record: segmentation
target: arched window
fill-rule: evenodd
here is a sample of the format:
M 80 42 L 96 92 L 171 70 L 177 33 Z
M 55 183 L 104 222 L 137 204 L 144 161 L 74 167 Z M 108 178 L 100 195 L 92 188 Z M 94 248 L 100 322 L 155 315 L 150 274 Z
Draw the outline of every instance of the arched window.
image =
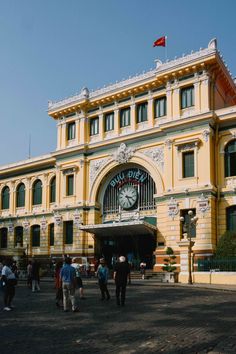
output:
M 18 185 L 16 192 L 16 207 L 24 207 L 25 205 L 25 185 L 22 183 Z
M 19 226 L 15 227 L 15 246 L 17 246 L 17 244 L 20 244 L 21 248 L 23 245 L 23 228 L 22 226 Z
M 236 176 L 236 140 L 232 140 L 234 141 L 229 142 L 226 147 L 225 150 L 225 177 Z
M 31 229 L 32 231 L 32 247 L 40 247 L 40 226 L 38 225 L 33 225 Z
M 236 205 L 229 207 L 226 209 L 227 229 L 229 231 L 231 231 L 236 232 Z
M 3 188 L 2 193 L 2 209 L 9 209 L 9 203 L 10 195 L 10 191 L 9 186 L 8 188 L 7 186 Z
M 33 205 L 43 204 L 42 203 L 42 184 L 41 180 L 36 180 L 33 185 Z
M 55 202 L 56 192 L 56 177 L 54 177 L 51 179 L 50 186 L 50 203 L 54 203 Z
M 7 243 L 8 233 L 8 229 L 6 228 L 1 228 L 0 231 L 0 248 L 7 248 Z

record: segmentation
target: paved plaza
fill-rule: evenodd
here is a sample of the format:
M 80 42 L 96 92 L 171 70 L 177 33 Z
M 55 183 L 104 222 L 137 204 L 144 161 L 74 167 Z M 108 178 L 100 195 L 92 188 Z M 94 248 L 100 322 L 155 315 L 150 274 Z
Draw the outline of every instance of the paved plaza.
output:
M 236 292 L 188 286 L 175 286 L 158 284 L 150 280 L 135 281 L 127 289 L 127 299 L 125 307 L 117 307 L 114 295 L 114 285 L 111 280 L 109 287 L 112 296 L 110 301 L 100 301 L 100 294 L 95 280 L 84 281 L 87 300 L 79 302 L 80 312 L 75 313 L 69 312 L 65 313 L 55 307 L 53 282 L 41 282 L 41 293 L 32 293 L 22 282 L 17 286 L 14 304 L 16 308 L 10 312 L 0 311 L 0 336 L 1 340 L 0 349 L 0 354 L 41 354 L 106 353 L 128 354 L 135 353 L 169 353 L 173 354 L 186 353 L 236 353 Z

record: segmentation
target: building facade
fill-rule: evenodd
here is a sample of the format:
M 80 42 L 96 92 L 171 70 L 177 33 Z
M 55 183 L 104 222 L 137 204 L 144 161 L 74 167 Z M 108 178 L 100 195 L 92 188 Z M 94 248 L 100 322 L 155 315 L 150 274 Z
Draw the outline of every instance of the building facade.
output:
M 0 167 L 0 255 L 15 255 L 19 250 L 25 250 L 28 256 L 51 257 L 66 254 L 84 256 L 91 258 L 104 254 L 109 263 L 114 254 L 125 253 L 135 261 L 145 260 L 149 267 L 160 271 L 167 247 L 172 247 L 177 257 L 177 264 L 183 279 L 188 269 L 187 260 L 188 247 L 183 226 L 180 217 L 187 221 L 189 209 L 199 218 L 196 227 L 190 230 L 193 242 L 194 265 L 198 258 L 212 257 L 219 238 L 226 230 L 236 230 L 236 85 L 217 48 L 217 40 L 213 39 L 206 48 L 163 64 L 157 59 L 155 69 L 96 91 L 82 90 L 80 94 L 58 102 L 49 102 L 48 115 L 57 121 L 57 148 L 53 153 L 6 166 Z

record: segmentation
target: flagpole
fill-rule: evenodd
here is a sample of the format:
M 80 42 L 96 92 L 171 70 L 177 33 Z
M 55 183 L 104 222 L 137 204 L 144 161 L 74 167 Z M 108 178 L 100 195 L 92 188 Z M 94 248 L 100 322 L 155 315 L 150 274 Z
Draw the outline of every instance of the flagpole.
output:
M 167 61 L 167 36 L 165 36 L 165 45 L 166 43 L 165 48 L 165 61 Z

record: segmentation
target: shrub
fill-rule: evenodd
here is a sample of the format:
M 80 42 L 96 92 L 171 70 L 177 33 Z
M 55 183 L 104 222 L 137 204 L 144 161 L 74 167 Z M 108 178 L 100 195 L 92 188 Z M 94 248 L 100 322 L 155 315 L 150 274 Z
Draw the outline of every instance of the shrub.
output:
M 230 257 L 236 257 L 236 234 L 235 232 L 227 231 L 220 237 L 218 244 L 216 248 L 216 256 L 217 258 Z
M 162 270 L 169 272 L 173 272 L 177 269 L 176 268 L 174 265 L 177 263 L 175 261 L 176 257 L 172 248 L 167 246 L 166 253 L 169 257 L 164 259 L 164 267 L 163 265 Z

